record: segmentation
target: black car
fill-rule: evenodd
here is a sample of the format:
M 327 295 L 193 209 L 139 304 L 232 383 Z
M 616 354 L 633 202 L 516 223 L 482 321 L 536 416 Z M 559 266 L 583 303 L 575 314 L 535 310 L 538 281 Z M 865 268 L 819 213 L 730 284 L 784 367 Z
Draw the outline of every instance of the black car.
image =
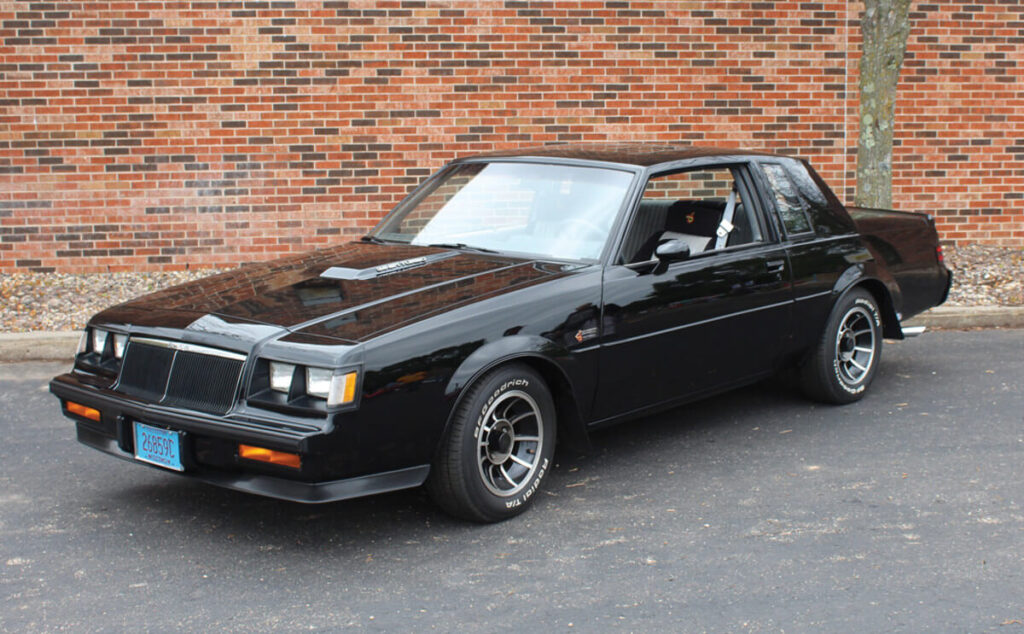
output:
M 90 320 L 72 370 L 49 385 L 76 426 L 79 441 L 108 453 L 238 490 L 301 502 L 327 502 L 426 484 L 434 500 L 454 516 L 496 522 L 525 510 L 551 466 L 556 440 L 585 447 L 589 430 L 754 382 L 785 369 L 794 369 L 809 397 L 844 404 L 861 398 L 879 366 L 883 337 L 904 338 L 901 321 L 945 300 L 951 282 L 930 216 L 845 208 L 810 166 L 795 158 L 730 149 L 618 144 L 545 147 L 487 154 L 454 161 L 421 185 L 362 240 L 236 270 L 152 294 L 101 312 Z

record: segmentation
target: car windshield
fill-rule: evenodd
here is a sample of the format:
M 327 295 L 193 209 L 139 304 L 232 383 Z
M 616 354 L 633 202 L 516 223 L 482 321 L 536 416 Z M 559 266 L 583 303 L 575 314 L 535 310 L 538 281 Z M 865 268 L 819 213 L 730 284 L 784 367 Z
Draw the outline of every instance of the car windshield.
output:
M 403 205 L 373 233 L 377 238 L 419 245 L 440 245 L 483 250 L 524 253 L 557 259 L 592 260 L 599 258 L 632 179 L 632 173 L 611 169 L 518 162 L 474 163 L 455 165 Z

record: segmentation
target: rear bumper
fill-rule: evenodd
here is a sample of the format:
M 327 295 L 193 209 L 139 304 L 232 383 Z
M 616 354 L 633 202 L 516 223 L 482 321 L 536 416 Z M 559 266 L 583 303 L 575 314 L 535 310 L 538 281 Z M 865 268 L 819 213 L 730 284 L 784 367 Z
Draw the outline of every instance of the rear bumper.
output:
M 415 487 L 423 484 L 429 471 L 429 464 L 338 479 L 341 474 L 335 471 L 337 461 L 330 454 L 327 432 L 311 425 L 306 427 L 241 420 L 161 407 L 124 398 L 117 394 L 80 383 L 74 374 L 57 376 L 50 384 L 50 391 L 61 399 L 64 414 L 76 422 L 78 440 L 86 445 L 127 461 L 227 488 L 284 500 L 306 503 L 324 503 Z M 131 425 L 136 421 L 182 433 L 182 473 L 136 460 Z M 240 443 L 300 454 L 302 461 L 301 470 L 239 459 L 236 448 Z M 67 400 L 98 410 L 101 414 L 99 422 L 66 411 Z
M 941 297 L 937 305 L 943 304 L 948 298 L 950 292 L 953 279 L 953 272 L 947 268 L 946 271 L 947 276 L 946 279 L 946 283 Z

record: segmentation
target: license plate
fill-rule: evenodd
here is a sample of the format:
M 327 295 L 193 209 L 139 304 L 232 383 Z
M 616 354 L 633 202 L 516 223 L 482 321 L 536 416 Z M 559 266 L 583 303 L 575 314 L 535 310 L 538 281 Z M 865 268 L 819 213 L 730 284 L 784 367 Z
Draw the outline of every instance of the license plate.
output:
M 185 471 L 181 460 L 181 433 L 153 427 L 135 421 L 134 433 L 135 458 L 141 461 L 178 471 Z

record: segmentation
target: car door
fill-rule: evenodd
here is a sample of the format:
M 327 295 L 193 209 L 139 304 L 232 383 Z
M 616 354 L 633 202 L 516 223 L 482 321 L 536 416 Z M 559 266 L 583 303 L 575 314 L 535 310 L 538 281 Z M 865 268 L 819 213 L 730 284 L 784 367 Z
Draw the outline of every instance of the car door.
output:
M 680 400 L 742 383 L 771 370 L 789 330 L 791 301 L 788 259 L 771 226 L 766 222 L 746 164 L 708 166 L 651 175 L 625 236 L 618 261 L 605 269 L 599 387 L 595 399 L 592 419 L 597 422 L 675 400 Z M 677 239 L 691 246 L 691 257 L 665 264 L 652 256 L 658 242 Z
M 870 259 L 870 254 L 865 250 L 853 224 L 833 194 L 826 195 L 822 187 L 828 188 L 823 181 L 816 182 L 808 166 L 794 159 L 773 157 L 759 160 L 751 175 L 762 183 L 759 191 L 764 193 L 765 209 L 773 209 L 774 213 L 768 212 L 785 238 L 792 273 L 793 297 L 793 331 L 791 351 L 794 355 L 817 343 L 836 298 L 835 288 L 844 286 L 843 276 L 857 276 L 861 274 L 860 264 Z

